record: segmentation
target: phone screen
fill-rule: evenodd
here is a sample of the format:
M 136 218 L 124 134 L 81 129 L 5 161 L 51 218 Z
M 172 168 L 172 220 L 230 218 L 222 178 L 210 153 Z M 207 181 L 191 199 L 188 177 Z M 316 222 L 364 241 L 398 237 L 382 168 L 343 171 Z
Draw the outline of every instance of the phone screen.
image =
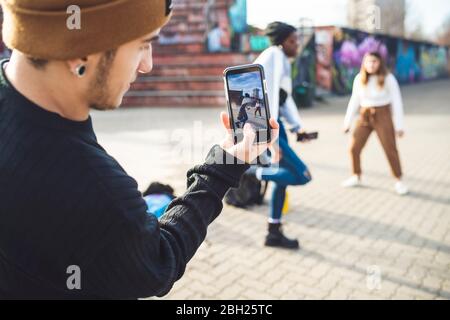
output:
M 245 66 L 232 68 L 225 72 L 230 117 L 235 135 L 236 142 L 242 141 L 243 135 L 243 128 L 246 123 L 251 124 L 256 133 L 256 143 L 262 143 L 270 141 L 269 121 L 269 113 L 266 94 L 264 89 L 263 74 L 262 67 L 253 65 L 254 66 Z

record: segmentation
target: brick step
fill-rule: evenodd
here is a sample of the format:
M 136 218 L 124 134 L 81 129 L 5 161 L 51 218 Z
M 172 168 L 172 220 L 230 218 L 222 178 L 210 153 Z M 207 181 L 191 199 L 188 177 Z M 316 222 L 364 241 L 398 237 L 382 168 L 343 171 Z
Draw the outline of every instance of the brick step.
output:
M 131 91 L 126 94 L 127 97 L 198 97 L 210 97 L 214 96 L 215 97 L 220 96 L 218 97 L 224 96 L 224 90 L 206 90 L 200 91 L 184 90 L 186 91 L 180 90 L 174 91 Z
M 238 53 L 210 53 L 204 52 L 197 54 L 193 55 L 185 54 L 186 55 L 177 54 L 161 55 L 156 51 L 153 60 L 155 66 L 162 65 L 178 65 L 183 64 L 188 65 L 192 64 L 199 65 L 206 64 L 210 65 L 213 64 L 230 65 L 234 65 L 248 63 L 255 60 L 258 55 L 254 54 L 249 55 Z
M 205 18 L 204 13 L 200 11 L 196 15 L 195 13 L 187 14 L 173 15 L 170 20 L 168 24 L 168 25 L 172 25 L 185 22 L 191 22 L 195 23 L 204 22 Z
M 200 65 L 200 64 L 196 66 L 178 67 L 175 68 L 167 66 L 161 66 L 154 68 L 150 75 L 155 76 L 212 76 L 222 76 L 225 66 L 219 65 L 221 66 L 214 65 L 210 66 L 206 65 Z
M 212 76 L 203 76 L 173 77 L 162 77 L 142 76 L 132 85 L 131 90 L 134 91 L 146 90 L 155 91 L 171 91 L 175 90 L 190 91 L 196 91 L 211 90 L 216 91 L 223 90 L 224 86 L 222 77 Z
M 187 94 L 183 95 L 179 92 L 164 92 L 164 95 L 145 95 L 139 96 L 133 95 L 137 91 L 132 91 L 124 97 L 123 104 L 126 107 L 198 107 L 226 107 L 226 99 L 222 90 L 221 95 L 214 94 L 208 95 L 205 94 L 200 96 L 194 94 L 198 94 L 198 92 L 193 92 L 193 94 Z
M 181 45 L 183 46 L 187 44 L 201 44 L 203 45 L 206 39 L 206 36 L 204 32 L 192 33 L 194 32 L 181 32 L 171 35 L 165 34 L 167 35 L 160 35 L 159 41 L 153 45 L 154 51 L 158 52 L 161 47 L 163 51 L 167 51 L 166 45 Z
M 151 75 L 143 75 L 138 78 L 124 98 L 124 107 L 225 107 L 226 103 L 222 75 L 224 69 L 228 66 L 248 63 L 254 60 L 257 55 L 248 55 L 237 53 L 207 53 L 205 45 L 207 25 L 205 15 L 207 0 L 174 0 L 174 10 L 172 20 L 162 29 L 161 36 L 162 42 L 154 44 L 154 68 Z M 227 19 L 228 9 L 234 2 L 234 0 L 215 0 L 210 9 L 219 21 Z
M 173 53 L 182 54 L 187 53 L 196 54 L 205 52 L 205 45 L 203 41 L 200 42 L 198 41 L 194 42 L 185 43 L 163 44 L 155 44 L 154 47 L 154 52 L 160 55 L 167 54 L 175 54 Z
M 178 17 L 183 17 L 202 16 L 204 20 L 206 7 L 204 4 L 200 4 L 194 3 L 196 4 L 186 5 L 176 5 L 175 4 L 172 18 L 175 18 L 175 22 Z M 210 8 L 211 11 L 225 11 L 227 12 L 229 7 L 226 4 L 222 3 L 217 3 L 219 4 L 212 5 Z M 169 23 L 173 23 L 171 19 Z
M 170 36 L 174 34 L 197 34 L 201 33 L 205 35 L 207 26 L 203 23 L 179 23 L 181 24 L 170 26 L 166 26 L 162 29 L 161 34 L 161 35 L 166 36 Z
M 219 90 L 224 88 L 223 81 L 211 82 L 189 82 L 149 82 L 139 83 L 137 82 L 132 85 L 131 90 L 136 91 L 143 91 L 147 90 L 152 91 L 166 91 L 189 90 L 199 90 L 197 91 L 206 90 Z
M 174 9 L 190 9 L 203 8 L 207 5 L 207 1 L 197 0 L 193 0 L 191 1 L 174 1 Z M 213 6 L 211 7 L 220 7 L 218 8 L 224 7 L 228 8 L 232 3 L 232 1 L 226 0 L 216 0 Z M 174 13 L 175 15 L 175 10 Z

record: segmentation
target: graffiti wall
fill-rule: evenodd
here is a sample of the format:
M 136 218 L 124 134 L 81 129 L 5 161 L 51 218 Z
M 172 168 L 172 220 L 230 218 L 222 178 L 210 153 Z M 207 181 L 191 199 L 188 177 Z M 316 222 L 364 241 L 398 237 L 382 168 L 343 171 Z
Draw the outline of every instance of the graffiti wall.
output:
M 235 0 L 223 1 L 220 3 L 214 0 L 207 0 L 205 4 L 205 20 L 207 21 L 206 40 L 206 48 L 208 52 L 224 52 L 231 51 L 236 52 L 249 51 L 248 36 L 247 13 L 247 4 L 246 0 Z
M 346 94 L 351 92 L 353 80 L 359 71 L 363 56 L 368 52 L 373 51 L 379 52 L 385 60 L 389 68 L 395 75 L 401 84 L 409 83 L 449 76 L 449 48 L 427 43 L 414 41 L 382 35 L 371 34 L 357 30 L 333 27 L 316 28 L 316 66 L 317 80 L 316 84 L 319 88 L 339 94 Z
M 318 28 L 315 32 L 316 69 L 316 87 L 324 89 L 327 91 L 331 91 L 333 87 L 333 34 L 332 30 Z

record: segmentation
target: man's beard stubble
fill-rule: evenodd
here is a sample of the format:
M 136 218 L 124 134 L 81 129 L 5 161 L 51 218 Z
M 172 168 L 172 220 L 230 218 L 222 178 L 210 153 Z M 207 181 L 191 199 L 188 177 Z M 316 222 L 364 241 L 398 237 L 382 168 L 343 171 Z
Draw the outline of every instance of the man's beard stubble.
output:
M 90 86 L 91 88 L 88 101 L 89 103 L 89 108 L 97 110 L 110 110 L 115 109 L 119 106 L 114 105 L 110 102 L 111 98 L 110 94 L 108 91 L 108 80 L 110 72 L 111 67 L 113 63 L 116 52 L 116 50 L 109 50 L 104 53 L 101 58 L 97 66 L 96 75 Z

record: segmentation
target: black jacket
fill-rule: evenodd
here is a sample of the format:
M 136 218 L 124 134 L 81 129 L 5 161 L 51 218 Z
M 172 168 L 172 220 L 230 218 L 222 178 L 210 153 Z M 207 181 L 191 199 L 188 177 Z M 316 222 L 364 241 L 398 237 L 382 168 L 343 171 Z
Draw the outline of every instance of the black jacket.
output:
M 128 299 L 165 295 L 183 274 L 186 265 L 204 239 L 209 225 L 222 210 L 222 199 L 229 187 L 236 186 L 247 165 L 229 165 L 214 163 L 225 154 L 219 146 L 212 147 L 205 164 L 194 167 L 187 174 L 187 192 L 172 202 L 161 221 L 146 213 L 146 204 L 137 188 L 137 183 L 97 142 L 90 119 L 80 122 L 68 120 L 37 106 L 14 89 L 5 77 L 1 66 L 0 87 L 0 298 L 111 298 Z M 81 289 L 68 289 L 67 280 L 74 274 L 71 265 L 79 269 Z

